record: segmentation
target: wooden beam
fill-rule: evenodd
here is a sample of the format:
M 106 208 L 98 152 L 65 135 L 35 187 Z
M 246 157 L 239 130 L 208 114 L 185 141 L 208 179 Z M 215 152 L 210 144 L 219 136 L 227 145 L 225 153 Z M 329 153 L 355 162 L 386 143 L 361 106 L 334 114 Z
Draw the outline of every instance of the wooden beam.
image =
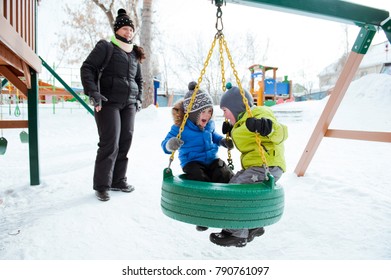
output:
M 349 55 L 335 86 L 315 128 L 296 167 L 294 172 L 299 176 L 303 176 L 319 145 L 324 136 L 327 134 L 329 126 L 356 72 L 360 65 L 363 58 L 369 47 L 376 32 L 376 28 L 373 26 L 363 26 L 360 31 L 357 37 L 351 52 Z M 366 137 L 370 138 L 375 136 L 363 133 L 361 136 L 356 133 L 351 135 L 356 137 Z M 347 133 L 336 132 L 336 135 L 346 137 Z M 388 133 L 387 135 L 382 135 L 383 136 L 388 137 Z M 378 135 L 374 138 L 377 139 Z
M 2 42 L 19 57 L 35 70 L 39 73 L 42 71 L 42 67 L 41 62 L 38 56 L 34 51 L 23 39 L 10 24 L 1 14 L 0 17 L 0 24 L 1 28 L 0 37 L 0 42 Z
M 327 131 L 329 126 L 350 84 L 363 58 L 364 54 L 354 53 L 356 52 L 351 52 L 335 86 L 315 128 L 295 169 L 295 173 L 299 176 L 303 176 L 311 161 L 320 143 Z
M 344 130 L 330 129 L 326 131 L 325 137 L 341 138 L 346 139 L 361 140 L 370 141 L 387 142 L 391 142 L 391 132 L 376 132 L 362 131 Z
M 22 60 L 13 52 L 5 45 L 0 41 L 0 64 L 7 65 L 9 65 L 13 67 L 18 71 L 20 72 L 20 76 L 21 74 L 22 76 L 23 70 Z
M 28 120 L 0 120 L 0 129 L 4 129 L 19 128 L 28 128 Z
M 22 65 L 25 79 L 25 83 L 28 89 L 31 89 L 31 75 L 29 67 L 26 62 L 22 61 Z
M 1 65 L 0 66 L 0 73 L 4 75 L 9 82 L 10 82 L 16 87 L 27 97 L 28 88 L 27 87 L 25 83 L 21 80 L 10 70 L 9 70 L 7 66 Z

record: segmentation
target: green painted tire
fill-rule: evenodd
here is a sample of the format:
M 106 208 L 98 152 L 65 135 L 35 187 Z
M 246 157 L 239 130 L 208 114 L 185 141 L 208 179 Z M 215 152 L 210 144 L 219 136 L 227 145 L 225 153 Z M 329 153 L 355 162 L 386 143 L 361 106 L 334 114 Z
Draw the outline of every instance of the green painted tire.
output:
M 163 179 L 161 197 L 161 207 L 164 214 L 169 217 L 176 220 L 187 223 L 201 226 L 221 228 L 249 228 L 262 227 L 273 224 L 279 221 L 284 211 L 284 192 L 282 188 L 274 183 L 273 177 L 267 181 L 257 184 L 231 184 L 215 183 L 187 180 L 184 175 L 177 176 L 173 176 L 171 169 L 165 168 L 163 175 Z

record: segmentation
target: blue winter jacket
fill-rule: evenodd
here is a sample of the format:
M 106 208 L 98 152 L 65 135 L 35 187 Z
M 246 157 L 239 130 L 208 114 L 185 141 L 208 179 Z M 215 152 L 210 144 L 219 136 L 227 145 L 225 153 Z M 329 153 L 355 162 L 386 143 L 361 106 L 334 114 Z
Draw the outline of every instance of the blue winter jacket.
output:
M 202 163 L 206 165 L 211 164 L 215 159 L 219 159 L 217 154 L 220 140 L 224 137 L 216 132 L 215 131 L 215 122 L 212 120 L 209 121 L 204 130 L 202 130 L 192 122 L 188 120 L 181 135 L 181 139 L 184 143 L 179 150 L 179 156 L 180 164 L 182 168 L 188 163 L 194 161 Z M 166 154 L 171 154 L 171 152 L 166 149 L 166 145 L 167 141 L 173 137 L 177 136 L 179 132 L 179 126 L 173 125 L 170 131 L 162 142 L 161 145 L 163 149 Z

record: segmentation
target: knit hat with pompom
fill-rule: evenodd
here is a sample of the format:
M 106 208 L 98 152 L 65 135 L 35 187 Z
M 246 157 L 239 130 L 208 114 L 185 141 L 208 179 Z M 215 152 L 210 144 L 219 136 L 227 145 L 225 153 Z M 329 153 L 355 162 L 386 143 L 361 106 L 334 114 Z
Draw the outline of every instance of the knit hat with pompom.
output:
M 126 10 L 121 8 L 121 9 L 118 10 L 116 19 L 114 23 L 114 32 L 117 32 L 121 27 L 126 26 L 130 26 L 133 30 L 134 32 L 135 28 L 133 22 L 128 15 L 127 16 Z
M 205 92 L 201 90 L 198 90 L 196 94 L 195 99 L 189 111 L 189 115 L 188 119 L 192 121 L 195 125 L 196 124 L 200 114 L 203 110 L 207 108 L 212 108 L 213 110 L 213 101 L 209 93 Z M 189 83 L 188 87 L 189 91 L 186 94 L 184 98 L 183 105 L 185 112 L 188 110 L 188 105 L 189 105 L 195 88 L 197 84 L 195 81 L 193 81 Z
M 230 110 L 235 118 L 236 122 L 238 119 L 239 114 L 245 111 L 246 111 L 246 107 L 244 103 L 243 104 L 243 99 L 239 88 L 235 86 L 232 86 L 230 83 L 226 85 L 228 90 L 224 93 L 222 95 L 220 102 L 220 108 L 224 107 Z M 247 97 L 249 107 L 253 107 L 253 99 L 249 92 L 248 93 L 245 89 L 244 92 L 246 99 Z

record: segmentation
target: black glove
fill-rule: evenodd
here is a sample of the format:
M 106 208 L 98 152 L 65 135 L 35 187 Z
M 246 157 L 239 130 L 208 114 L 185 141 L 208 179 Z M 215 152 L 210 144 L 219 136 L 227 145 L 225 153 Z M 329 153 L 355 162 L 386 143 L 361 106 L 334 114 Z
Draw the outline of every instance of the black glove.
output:
M 166 149 L 171 152 L 175 151 L 181 147 L 184 143 L 183 140 L 177 138 L 177 137 L 173 137 L 169 139 L 166 144 Z
M 141 111 L 142 107 L 142 101 L 138 99 L 137 98 L 136 105 L 136 112 L 137 112 Z
M 265 136 L 269 135 L 271 133 L 272 129 L 272 121 L 266 118 L 263 118 L 257 119 L 253 117 L 252 118 L 248 118 L 246 121 L 246 126 L 250 132 L 257 132 L 261 134 L 259 135 Z
M 222 138 L 220 141 L 220 145 L 228 149 L 229 150 L 233 149 L 234 147 L 233 141 L 230 139 L 227 140 L 226 138 Z
M 224 121 L 222 127 L 222 132 L 223 134 L 227 134 L 227 132 L 230 136 L 230 133 L 233 127 L 233 125 L 227 121 Z
M 89 93 L 89 98 L 91 105 L 95 106 L 93 107 L 102 106 L 102 101 L 108 101 L 108 99 L 104 96 L 102 95 L 98 92 L 93 92 Z

